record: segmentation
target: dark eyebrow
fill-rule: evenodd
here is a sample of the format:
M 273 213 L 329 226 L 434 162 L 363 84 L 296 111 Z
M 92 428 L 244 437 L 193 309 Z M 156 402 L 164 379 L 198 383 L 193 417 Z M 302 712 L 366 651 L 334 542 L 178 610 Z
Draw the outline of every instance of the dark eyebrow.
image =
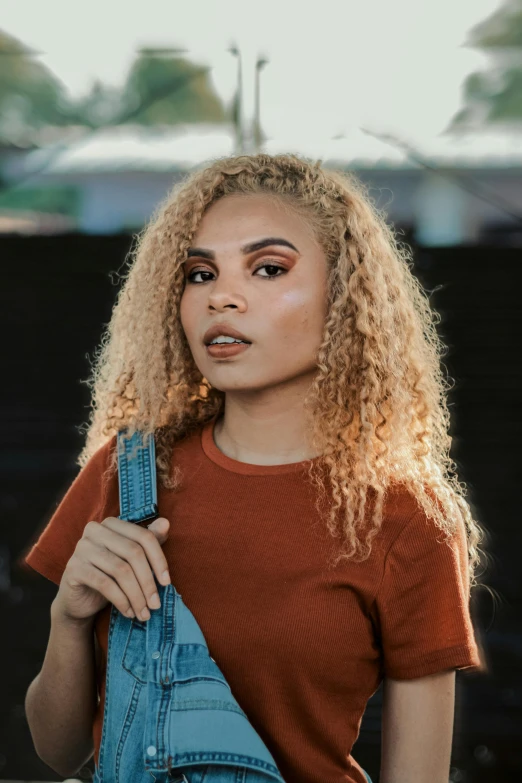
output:
M 299 252 L 293 244 L 284 238 L 273 237 L 270 237 L 245 245 L 241 248 L 241 252 L 245 255 L 256 251 L 268 246 L 277 245 L 287 246 L 297 252 Z M 213 251 L 200 248 L 189 248 L 187 258 L 196 256 L 212 260 L 216 259 Z

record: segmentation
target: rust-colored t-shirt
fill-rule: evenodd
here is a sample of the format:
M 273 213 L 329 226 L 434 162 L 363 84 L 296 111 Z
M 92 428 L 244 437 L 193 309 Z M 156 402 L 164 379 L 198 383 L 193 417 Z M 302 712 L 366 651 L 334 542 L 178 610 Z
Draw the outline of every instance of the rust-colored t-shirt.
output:
M 315 506 L 315 492 L 307 477 L 307 462 L 267 466 L 248 464 L 229 458 L 218 449 L 212 436 L 215 418 L 174 446 L 173 461 L 183 472 L 183 488 L 174 492 L 158 488 L 159 513 L 170 521 L 169 537 L 163 546 L 173 583 L 200 625 L 211 654 L 223 672 L 235 696 L 274 757 L 286 783 L 365 783 L 365 776 L 350 752 L 357 738 L 366 704 L 385 676 L 401 679 L 419 678 L 447 669 L 486 670 L 470 617 L 466 545 L 464 528 L 455 538 L 451 547 L 442 541 L 439 529 L 421 513 L 411 494 L 397 490 L 388 495 L 383 522 L 369 559 L 359 564 L 342 561 L 330 570 L 326 563 L 338 545 Z M 117 439 L 113 436 L 81 470 L 24 561 L 57 585 L 87 522 L 119 515 L 117 473 L 104 483 L 101 478 Z M 96 617 L 95 632 L 104 656 L 97 674 L 100 699 L 92 732 L 97 763 L 103 720 L 109 605 Z

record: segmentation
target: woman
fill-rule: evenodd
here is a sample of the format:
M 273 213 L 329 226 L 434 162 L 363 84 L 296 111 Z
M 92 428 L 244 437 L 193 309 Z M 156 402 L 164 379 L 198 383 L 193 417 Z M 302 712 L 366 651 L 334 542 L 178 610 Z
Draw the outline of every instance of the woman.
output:
M 151 573 L 129 569 L 123 539 L 129 532 L 119 517 L 116 433 L 125 428 L 155 434 L 160 519 L 152 524 L 159 546 L 148 559 L 153 570 L 167 564 L 171 579 L 200 624 L 211 653 L 288 783 L 366 783 L 364 771 L 351 754 L 367 701 L 384 682 L 381 781 L 435 782 L 448 779 L 453 726 L 455 670 L 485 671 L 468 611 L 483 531 L 473 517 L 452 469 L 445 384 L 440 367 L 441 346 L 428 300 L 411 271 L 409 258 L 355 176 L 330 170 L 295 155 L 256 154 L 218 160 L 177 184 L 142 233 L 97 357 L 92 377 L 93 405 L 78 476 L 25 561 L 59 586 L 46 661 L 32 699 L 52 699 L 58 667 L 70 685 L 51 704 L 69 730 L 70 762 L 60 762 L 68 775 L 92 754 L 87 732 L 93 719 L 94 756 L 97 762 L 103 719 L 108 620 L 111 601 L 122 612 L 158 608 L 148 597 Z M 92 629 L 94 615 L 99 702 L 90 713 Z M 63 651 L 65 616 L 70 649 Z M 82 671 L 69 661 L 81 656 Z

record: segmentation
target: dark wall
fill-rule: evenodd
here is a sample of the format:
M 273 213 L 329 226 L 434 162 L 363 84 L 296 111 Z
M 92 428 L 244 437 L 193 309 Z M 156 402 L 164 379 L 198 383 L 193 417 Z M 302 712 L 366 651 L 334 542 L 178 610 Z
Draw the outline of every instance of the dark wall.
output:
M 119 286 L 118 276 L 133 241 L 132 236 L 95 237 L 74 234 L 54 237 L 0 237 L 3 284 L 1 288 L 4 343 L 1 404 L 2 419 L 1 484 L 0 598 L 4 631 L 0 709 L 0 777 L 4 779 L 55 780 L 59 777 L 39 760 L 34 750 L 24 712 L 25 693 L 42 666 L 50 627 L 49 608 L 58 588 L 35 572 L 27 573 L 16 564 L 43 528 L 78 471 L 75 461 L 83 442 L 77 427 L 89 418 L 89 389 L 79 381 L 89 376 L 89 362 L 110 317 Z M 439 331 L 449 348 L 444 364 L 455 383 L 450 396 L 452 453 L 476 517 L 489 533 L 490 566 L 479 578 L 498 593 L 500 602 L 481 587 L 473 593 L 472 612 L 478 636 L 485 650 L 489 669 L 488 675 L 458 673 L 452 779 L 468 783 L 518 781 L 522 768 L 519 745 L 522 734 L 522 632 L 520 626 L 522 595 L 518 558 L 522 549 L 522 535 L 518 512 L 521 369 L 519 364 L 520 298 L 516 283 L 520 251 L 512 247 L 463 248 L 415 249 L 415 272 L 430 294 L 431 305 L 442 315 Z M 353 754 L 378 782 L 382 693 L 381 688 L 370 700 Z M 92 763 L 80 775 L 88 779 Z

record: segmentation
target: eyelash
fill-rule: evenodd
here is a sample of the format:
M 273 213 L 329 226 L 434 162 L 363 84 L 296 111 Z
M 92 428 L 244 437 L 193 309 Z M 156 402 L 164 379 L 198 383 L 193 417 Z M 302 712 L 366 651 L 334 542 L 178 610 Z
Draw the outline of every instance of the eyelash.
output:
M 209 282 L 208 280 L 198 281 L 191 279 L 193 275 L 198 274 L 213 274 L 207 270 L 202 270 L 194 269 L 187 275 L 186 280 L 188 283 L 197 285 L 201 284 L 205 282 Z M 269 263 L 264 263 L 257 267 L 254 271 L 256 272 L 260 269 L 267 267 L 273 267 L 280 270 L 284 273 L 288 272 L 285 268 L 277 264 Z M 268 280 L 276 279 L 282 276 L 280 273 L 276 275 L 266 276 L 261 276 Z

